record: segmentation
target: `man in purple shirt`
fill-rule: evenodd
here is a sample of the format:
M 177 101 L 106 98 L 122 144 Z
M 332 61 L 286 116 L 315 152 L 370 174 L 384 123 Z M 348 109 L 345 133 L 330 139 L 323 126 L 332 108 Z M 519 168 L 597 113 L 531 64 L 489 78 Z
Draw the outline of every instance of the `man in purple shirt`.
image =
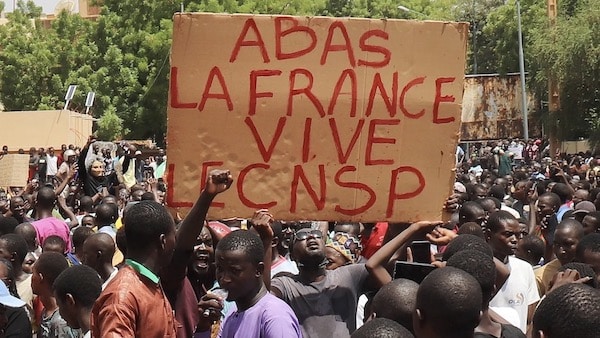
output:
M 267 225 L 261 229 L 256 226 L 258 232 L 262 234 L 262 240 L 252 231 L 241 230 L 232 232 L 219 241 L 216 250 L 216 268 L 219 285 L 228 292 L 227 300 L 234 301 L 235 305 L 228 312 L 221 325 L 218 337 L 229 338 L 255 337 L 272 338 L 287 338 L 302 337 L 300 326 L 297 318 L 292 309 L 283 301 L 269 293 L 263 282 L 263 274 L 271 274 L 265 267 L 264 258 L 265 254 L 264 243 L 271 244 L 272 231 L 269 239 L 264 236 L 264 232 L 269 232 L 271 228 Z M 198 305 L 201 314 L 195 337 L 210 337 L 210 325 L 219 318 L 223 299 L 211 292 L 202 297 Z

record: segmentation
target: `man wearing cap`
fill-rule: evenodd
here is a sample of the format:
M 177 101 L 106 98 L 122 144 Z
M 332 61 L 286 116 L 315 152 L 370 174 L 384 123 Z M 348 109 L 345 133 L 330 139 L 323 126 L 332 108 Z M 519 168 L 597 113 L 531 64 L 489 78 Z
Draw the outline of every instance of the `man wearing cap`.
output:
M 4 311 L 0 311 L 0 329 L 4 333 L 3 337 L 19 337 L 28 338 L 32 337 L 31 324 L 25 309 L 25 302 L 11 295 L 4 282 L 0 282 L 0 304 L 4 307 Z
M 63 181 L 68 178 L 70 171 L 70 169 L 71 165 L 75 163 L 77 155 L 76 155 L 75 151 L 68 149 L 63 153 L 63 156 L 65 160 L 60 166 L 56 175 L 61 181 Z
M 575 207 L 574 211 L 572 213 L 573 217 L 582 224 L 585 216 L 591 212 L 593 212 L 597 211 L 595 206 L 592 202 L 586 201 L 581 201 L 576 204 Z

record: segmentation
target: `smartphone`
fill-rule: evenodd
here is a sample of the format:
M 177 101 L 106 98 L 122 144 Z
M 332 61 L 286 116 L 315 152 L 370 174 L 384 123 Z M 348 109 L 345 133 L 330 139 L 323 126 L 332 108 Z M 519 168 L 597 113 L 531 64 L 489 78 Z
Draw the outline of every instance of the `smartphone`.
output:
M 432 271 L 437 268 L 433 265 L 429 264 L 419 263 L 400 261 L 396 261 L 394 270 L 393 279 L 401 278 L 408 279 L 413 281 L 417 283 L 421 283 L 424 278 Z
M 412 241 L 410 248 L 412 252 L 413 261 L 419 263 L 427 263 L 427 264 L 431 263 L 431 244 L 427 241 Z

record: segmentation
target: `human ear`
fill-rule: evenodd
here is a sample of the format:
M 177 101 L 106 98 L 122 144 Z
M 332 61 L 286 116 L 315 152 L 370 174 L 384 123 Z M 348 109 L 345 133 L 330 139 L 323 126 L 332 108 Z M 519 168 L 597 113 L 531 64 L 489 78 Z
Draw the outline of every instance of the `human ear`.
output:
M 424 319 L 424 317 L 420 309 L 416 309 L 415 312 L 415 314 L 417 318 L 419 321 L 423 321 Z
M 425 319 L 423 315 L 420 310 L 421 309 L 415 309 L 415 311 L 413 313 L 412 319 L 413 324 L 413 328 L 415 331 L 415 332 L 424 326 Z
M 264 273 L 264 268 L 265 266 L 263 262 L 259 262 L 256 268 L 256 272 L 255 276 L 257 277 L 261 277 L 265 272 Z
M 75 306 L 75 300 L 71 293 L 67 293 L 65 298 L 66 302 L 69 306 Z
M 161 249 L 164 249 L 166 245 L 166 236 L 165 234 L 161 234 L 159 238 L 161 247 Z

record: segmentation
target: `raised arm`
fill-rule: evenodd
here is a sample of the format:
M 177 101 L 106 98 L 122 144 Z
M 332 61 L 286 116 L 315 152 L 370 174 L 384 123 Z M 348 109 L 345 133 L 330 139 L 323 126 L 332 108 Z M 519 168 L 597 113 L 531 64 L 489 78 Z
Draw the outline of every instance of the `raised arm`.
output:
M 86 160 L 89 150 L 90 145 L 95 142 L 96 142 L 96 140 L 93 135 L 91 135 L 87 142 L 81 150 L 79 157 L 76 163 L 78 164 L 78 180 L 84 183 L 87 173 Z M 65 161 L 67 160 L 66 158 Z
M 70 168 L 69 172 L 67 176 L 54 191 L 57 196 L 61 194 L 73 178 L 75 174 L 78 170 L 78 165 L 77 163 L 73 163 L 70 167 Z
M 188 261 L 192 253 L 198 237 L 201 232 L 205 222 L 206 215 L 211 203 L 216 195 L 228 189 L 233 181 L 229 171 L 221 170 L 214 170 L 209 174 L 206 185 L 189 213 L 182 222 L 177 235 L 174 255 L 171 264 L 161 270 L 161 282 L 165 291 L 170 299 L 174 299 L 177 290 L 181 287 L 181 283 L 185 277 L 185 273 Z
M 192 250 L 203 227 L 207 213 L 211 203 L 217 194 L 227 191 L 233 182 L 232 176 L 228 170 L 212 170 L 207 179 L 206 186 L 202 191 L 196 202 L 188 214 L 182 222 L 177 235 L 176 249 L 181 250 Z
M 57 195 L 57 201 L 58 206 L 65 216 L 69 218 L 69 222 L 67 224 L 69 227 L 69 229 L 73 229 L 75 227 L 79 225 L 79 223 L 76 216 L 73 212 L 67 205 L 65 198 L 61 195 Z
M 267 209 L 260 209 L 255 212 L 250 222 L 255 230 L 259 235 L 263 243 L 263 247 L 265 251 L 265 254 L 263 258 L 264 267 L 263 272 L 263 281 L 267 289 L 270 290 L 271 276 L 272 250 L 273 232 L 271 225 L 274 219 Z
M 437 222 L 421 221 L 412 224 L 405 230 L 391 240 L 378 250 L 366 263 L 366 267 L 370 274 L 370 279 L 379 287 L 391 282 L 392 277 L 386 268 L 387 263 L 397 250 L 410 240 L 417 234 L 423 234 L 431 232 L 436 227 L 442 224 L 442 222 Z

